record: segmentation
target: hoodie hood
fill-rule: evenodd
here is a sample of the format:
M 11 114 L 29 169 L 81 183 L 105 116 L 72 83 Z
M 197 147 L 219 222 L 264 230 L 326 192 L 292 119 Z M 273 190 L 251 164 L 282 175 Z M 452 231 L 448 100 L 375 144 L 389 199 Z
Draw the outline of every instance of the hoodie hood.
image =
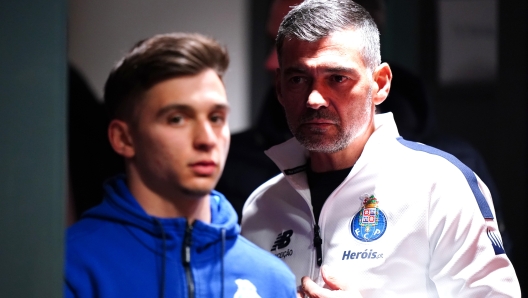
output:
M 171 258 L 171 253 L 181 253 L 176 248 L 180 246 L 188 224 L 186 218 L 158 218 L 147 214 L 128 189 L 124 175 L 120 175 L 109 180 L 103 185 L 105 194 L 103 203 L 85 213 L 82 218 L 115 222 L 120 224 L 135 236 L 138 240 L 151 249 L 161 253 L 163 249 L 159 244 L 165 236 L 167 256 Z M 197 250 L 202 250 L 222 240 L 222 230 L 224 230 L 226 239 L 234 238 L 240 233 L 240 228 L 237 222 L 237 215 L 233 208 L 223 195 L 215 190 L 210 193 L 211 215 L 211 224 L 196 220 L 193 225 L 193 245 Z

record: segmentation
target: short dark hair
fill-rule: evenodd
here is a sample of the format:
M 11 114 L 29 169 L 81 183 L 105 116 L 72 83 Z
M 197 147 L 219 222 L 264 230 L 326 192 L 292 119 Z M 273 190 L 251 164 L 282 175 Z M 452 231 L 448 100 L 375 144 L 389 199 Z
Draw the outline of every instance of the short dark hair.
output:
M 282 47 L 286 38 L 291 39 L 293 38 L 306 41 L 313 42 L 328 36 L 332 33 L 339 31 L 350 29 L 358 30 L 365 40 L 362 51 L 364 61 L 367 67 L 372 71 L 381 63 L 379 31 L 374 21 L 371 16 L 363 7 L 351 0 L 306 0 L 296 6 L 286 15 L 281 24 L 277 36 L 276 45 L 280 64 L 281 53 Z
M 170 33 L 157 35 L 147 39 L 137 42 L 131 50 L 116 64 L 110 73 L 104 88 L 104 101 L 110 118 L 131 121 L 136 107 L 142 94 L 159 82 L 172 78 L 198 74 L 207 69 L 213 69 L 221 79 L 230 63 L 226 48 L 213 39 L 197 33 Z

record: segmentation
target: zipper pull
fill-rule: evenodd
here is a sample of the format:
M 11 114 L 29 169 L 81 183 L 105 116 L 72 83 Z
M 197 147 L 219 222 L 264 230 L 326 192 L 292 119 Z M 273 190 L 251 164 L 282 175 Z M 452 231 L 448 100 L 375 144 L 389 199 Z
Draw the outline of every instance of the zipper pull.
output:
M 193 229 L 193 225 L 188 222 L 186 229 L 183 242 L 182 249 L 182 261 L 185 272 L 188 289 L 188 298 L 195 298 L 195 289 L 194 280 L 190 264 L 191 260 L 192 233 Z
M 192 235 L 193 226 L 190 224 L 188 224 L 185 231 L 183 247 L 182 254 L 182 259 L 185 265 L 186 265 L 190 264 L 191 258 Z
M 322 265 L 322 249 L 321 247 L 322 243 L 322 239 L 320 236 L 320 229 L 317 223 L 314 226 L 314 246 L 316 249 L 316 251 L 317 265 L 320 266 Z

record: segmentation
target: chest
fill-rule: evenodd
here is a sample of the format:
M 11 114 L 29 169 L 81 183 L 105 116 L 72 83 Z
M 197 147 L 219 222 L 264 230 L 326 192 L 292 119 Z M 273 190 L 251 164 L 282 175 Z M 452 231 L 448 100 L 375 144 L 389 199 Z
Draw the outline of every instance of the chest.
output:
M 384 180 L 380 178 L 376 184 L 371 181 L 354 181 L 343 184 L 332 193 L 323 205 L 319 219 L 317 223 L 320 228 L 322 263 L 346 272 L 346 276 L 358 281 L 364 281 L 370 276 L 374 277 L 385 276 L 402 276 L 401 272 L 411 272 L 424 281 L 430 253 L 428 227 L 428 221 L 430 206 L 431 187 L 426 187 L 424 183 L 416 183 L 421 187 L 414 187 L 415 183 Z M 319 267 L 316 262 L 317 254 L 315 220 L 308 202 L 299 195 L 293 199 L 293 192 L 288 199 L 278 197 L 275 205 L 280 212 L 274 214 L 271 227 L 256 239 L 251 239 L 286 262 L 294 272 L 298 280 L 305 275 L 311 276 L 315 281 L 319 279 Z M 279 207 L 285 202 L 289 202 L 287 206 Z

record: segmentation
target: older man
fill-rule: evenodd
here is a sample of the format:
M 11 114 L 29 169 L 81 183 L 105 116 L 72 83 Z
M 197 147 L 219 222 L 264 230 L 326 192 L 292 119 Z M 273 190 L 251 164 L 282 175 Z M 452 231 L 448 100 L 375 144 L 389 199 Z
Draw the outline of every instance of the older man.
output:
M 454 157 L 437 149 L 401 139 L 391 113 L 375 115 L 375 106 L 384 101 L 390 90 L 392 75 L 389 65 L 381 62 L 378 30 L 370 15 L 360 6 L 350 0 L 307 0 L 289 12 L 281 24 L 277 39 L 279 67 L 276 78 L 278 98 L 285 110 L 289 126 L 295 138 L 268 150 L 267 154 L 283 172 L 254 191 L 243 208 L 242 233 L 263 248 L 269 249 L 288 264 L 302 285 L 304 294 L 314 297 L 404 297 L 480 297 L 493 296 L 520 297 L 519 284 L 510 261 L 504 253 L 491 199 L 486 185 L 468 168 Z M 331 277 L 322 266 L 333 271 Z

